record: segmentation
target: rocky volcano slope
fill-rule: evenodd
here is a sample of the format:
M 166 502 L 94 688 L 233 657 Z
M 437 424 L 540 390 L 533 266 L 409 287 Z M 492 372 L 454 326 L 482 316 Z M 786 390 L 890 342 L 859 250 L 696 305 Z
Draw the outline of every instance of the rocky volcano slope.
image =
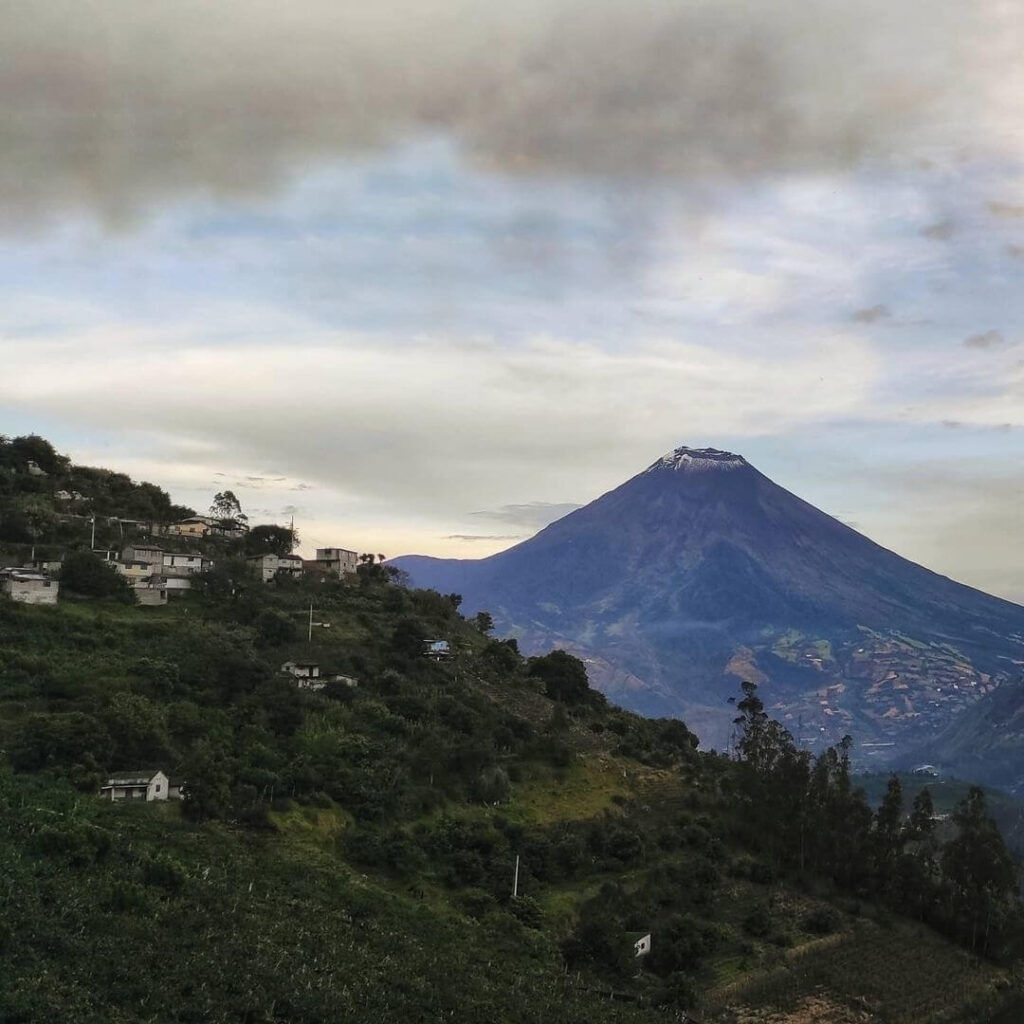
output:
M 502 633 L 518 636 L 527 651 L 561 645 L 589 659 L 592 680 L 619 703 L 645 713 L 681 715 L 713 746 L 727 743 L 730 714 L 725 702 L 744 677 L 761 683 L 767 706 L 812 748 L 853 733 L 864 758 L 883 761 L 934 736 L 963 711 L 1018 674 L 1024 659 L 1024 608 L 964 586 L 895 555 L 772 482 L 738 455 L 717 450 L 683 448 L 673 451 L 624 484 L 507 551 L 479 560 L 443 560 L 411 555 L 394 561 L 419 585 L 462 594 L 466 610 L 489 609 Z

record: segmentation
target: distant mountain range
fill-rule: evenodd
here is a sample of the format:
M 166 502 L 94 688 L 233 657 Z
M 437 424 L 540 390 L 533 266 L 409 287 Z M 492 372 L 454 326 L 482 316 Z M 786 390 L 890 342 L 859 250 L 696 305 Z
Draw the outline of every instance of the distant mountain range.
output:
M 682 446 L 625 483 L 507 551 L 479 560 L 447 560 L 416 555 L 392 560 L 418 585 L 462 594 L 465 611 L 490 610 L 500 633 L 517 637 L 527 652 L 562 646 L 586 659 L 593 683 L 622 705 L 647 714 L 681 716 L 711 746 L 727 744 L 732 714 L 726 702 L 744 678 L 758 682 L 769 710 L 812 750 L 851 733 L 866 765 L 906 759 L 969 714 L 978 734 L 957 757 L 977 761 L 995 724 L 988 716 L 1008 700 L 1024 670 L 1024 608 L 960 584 L 894 554 L 775 484 L 737 454 Z M 1002 779 L 1020 766 L 1015 753 L 995 771 Z

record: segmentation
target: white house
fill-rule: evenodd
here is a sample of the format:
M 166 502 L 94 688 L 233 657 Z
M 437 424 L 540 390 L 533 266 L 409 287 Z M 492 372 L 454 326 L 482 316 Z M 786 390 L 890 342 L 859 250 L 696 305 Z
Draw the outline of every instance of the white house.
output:
M 357 552 L 346 549 L 336 548 L 317 548 L 316 553 L 316 558 L 305 563 L 306 568 L 323 571 L 341 578 L 355 573 L 359 564 L 359 557 Z
M 429 657 L 437 659 L 447 657 L 451 654 L 450 647 L 448 640 L 429 640 L 424 642 L 424 653 Z
M 269 582 L 276 578 L 279 573 L 294 578 L 301 578 L 303 571 L 303 559 L 297 555 L 290 555 L 265 554 L 247 558 L 248 565 L 261 577 L 263 582 Z
M 172 785 L 167 776 L 160 770 L 145 769 L 136 771 L 125 771 L 107 779 L 106 784 L 100 788 L 100 796 L 113 802 L 126 801 L 164 801 L 168 799 L 181 799 L 182 783 L 178 782 Z
M 53 605 L 57 603 L 60 583 L 39 572 L 17 568 L 0 569 L 0 591 L 12 600 L 20 603 L 44 605 Z

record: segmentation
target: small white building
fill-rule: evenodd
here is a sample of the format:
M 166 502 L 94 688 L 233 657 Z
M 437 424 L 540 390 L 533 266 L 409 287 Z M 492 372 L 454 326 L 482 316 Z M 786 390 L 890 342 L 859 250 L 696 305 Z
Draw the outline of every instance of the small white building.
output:
M 57 603 L 59 592 L 59 582 L 41 573 L 29 569 L 9 568 L 0 570 L 0 591 L 12 600 L 21 603 L 41 605 L 53 605 Z
M 449 641 L 441 639 L 437 640 L 429 640 L 424 642 L 424 653 L 429 657 L 439 659 L 448 657 L 451 654 Z
M 247 558 L 248 565 L 259 575 L 263 582 L 269 582 L 273 580 L 280 574 L 297 579 L 302 577 L 303 571 L 303 559 L 297 555 L 290 555 L 265 554 Z
M 177 781 L 173 786 L 167 776 L 160 770 L 145 769 L 136 771 L 124 771 L 107 779 L 106 784 L 100 788 L 100 796 L 113 802 L 128 801 L 164 801 L 170 799 L 181 799 L 182 783 Z

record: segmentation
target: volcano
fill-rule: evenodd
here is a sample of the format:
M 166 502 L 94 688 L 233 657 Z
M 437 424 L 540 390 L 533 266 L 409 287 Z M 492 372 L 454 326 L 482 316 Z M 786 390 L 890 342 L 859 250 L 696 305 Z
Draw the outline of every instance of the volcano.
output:
M 413 555 L 392 560 L 418 585 L 462 594 L 464 611 L 489 610 L 500 634 L 517 638 L 528 653 L 563 647 L 586 660 L 592 683 L 618 703 L 645 714 L 681 716 L 710 746 L 725 746 L 732 714 L 726 704 L 744 678 L 757 682 L 769 709 L 811 750 L 852 734 L 866 761 L 886 762 L 939 734 L 959 714 L 1019 675 L 1024 659 L 1024 608 L 948 579 L 896 555 L 772 482 L 740 456 L 721 450 L 680 447 L 631 479 L 507 551 L 479 560 L 447 560 Z

